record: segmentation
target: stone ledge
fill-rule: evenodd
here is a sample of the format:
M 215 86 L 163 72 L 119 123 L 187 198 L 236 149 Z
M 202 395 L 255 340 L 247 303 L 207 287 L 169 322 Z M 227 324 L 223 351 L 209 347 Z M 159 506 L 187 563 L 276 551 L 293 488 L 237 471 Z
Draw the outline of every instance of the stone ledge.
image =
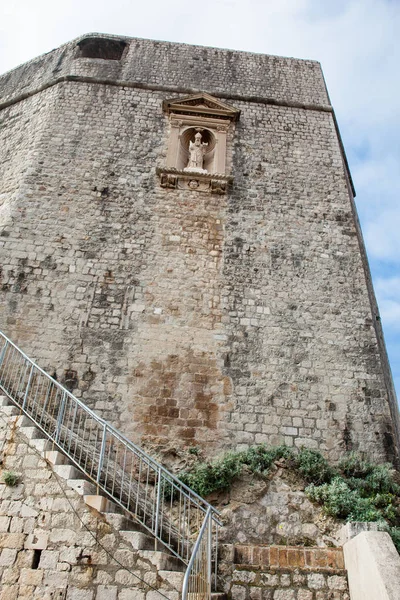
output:
M 161 187 L 173 189 L 186 189 L 192 191 L 206 192 L 220 195 L 225 194 L 229 183 L 233 181 L 233 177 L 219 173 L 199 173 L 181 170 L 171 167 L 159 167 L 155 170 L 160 177 L 160 183 Z

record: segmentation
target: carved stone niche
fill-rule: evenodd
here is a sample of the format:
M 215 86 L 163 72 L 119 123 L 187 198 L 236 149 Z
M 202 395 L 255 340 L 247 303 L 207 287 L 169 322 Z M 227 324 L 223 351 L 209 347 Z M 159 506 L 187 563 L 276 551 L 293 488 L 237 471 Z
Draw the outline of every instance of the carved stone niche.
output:
M 166 166 L 157 169 L 162 187 L 171 188 L 185 189 L 222 194 L 226 193 L 228 182 L 234 179 L 226 173 L 226 146 L 227 134 L 232 122 L 239 118 L 240 112 L 234 108 L 221 102 L 208 94 L 203 93 L 182 98 L 163 101 L 163 110 L 169 114 L 171 125 L 171 130 L 168 147 Z

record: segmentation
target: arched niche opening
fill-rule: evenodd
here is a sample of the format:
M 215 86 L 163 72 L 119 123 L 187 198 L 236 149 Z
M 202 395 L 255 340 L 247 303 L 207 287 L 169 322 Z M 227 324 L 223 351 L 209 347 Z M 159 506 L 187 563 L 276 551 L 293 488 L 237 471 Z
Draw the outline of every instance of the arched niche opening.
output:
M 182 170 L 188 167 L 190 155 L 189 148 L 190 142 L 194 143 L 196 134 L 201 133 L 201 144 L 208 144 L 204 148 L 205 150 L 203 160 L 203 169 L 210 173 L 216 172 L 214 166 L 215 149 L 217 141 L 213 132 L 206 128 L 196 127 L 187 127 L 182 132 L 179 138 L 179 143 L 177 161 L 176 167 L 180 170 Z

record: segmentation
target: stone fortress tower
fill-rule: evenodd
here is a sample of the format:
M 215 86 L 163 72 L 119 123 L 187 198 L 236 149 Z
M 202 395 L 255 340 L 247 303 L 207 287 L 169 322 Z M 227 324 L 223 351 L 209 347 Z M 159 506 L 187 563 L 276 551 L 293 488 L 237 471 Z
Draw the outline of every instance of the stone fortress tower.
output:
M 225 448 L 261 443 L 318 448 L 334 460 L 351 448 L 376 459 L 396 461 L 400 444 L 398 411 L 362 238 L 353 200 L 354 191 L 338 129 L 318 62 L 90 33 L 5 74 L 0 80 L 1 189 L 0 193 L 1 295 L 1 329 L 50 373 L 133 440 L 150 447 L 199 446 L 211 455 Z

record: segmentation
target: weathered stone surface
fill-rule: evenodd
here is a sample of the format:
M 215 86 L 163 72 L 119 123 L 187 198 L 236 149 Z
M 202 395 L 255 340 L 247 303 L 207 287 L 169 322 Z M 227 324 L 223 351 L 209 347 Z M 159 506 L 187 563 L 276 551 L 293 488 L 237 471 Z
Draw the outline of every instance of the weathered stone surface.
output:
M 246 600 L 288 600 L 349 600 L 347 579 L 343 561 L 343 552 L 341 548 L 312 548 L 281 546 L 245 546 L 239 545 L 234 547 L 233 553 L 224 545 L 222 549 L 220 561 L 220 587 L 234 598 L 242 598 Z
M 16 559 L 17 553 L 17 549 L 4 548 L 1 552 L 0 559 L 0 567 L 8 567 L 13 565 Z
M 85 39 L 76 40 L 0 78 L 1 94 L 0 160 L 3 167 L 0 192 L 1 287 L 6 332 L 46 369 L 95 410 L 135 441 L 159 451 L 194 446 L 211 456 L 225 448 L 262 443 L 318 448 L 336 461 L 345 450 L 358 449 L 375 459 L 396 460 L 396 410 L 377 312 L 350 190 L 351 185 L 319 63 L 125 38 L 117 41 L 123 49 L 121 56 L 97 60 L 84 55 Z M 136 572 L 151 587 L 161 584 L 148 558 L 126 549 L 114 529 L 105 530 L 73 488 L 63 493 L 51 472 L 25 440 L 16 440 L 14 431 L 3 430 L 7 450 L 6 465 L 22 474 L 19 486 L 1 489 L 5 519 L 0 524 L 4 560 L 7 573 L 1 599 L 44 597 L 43 587 L 65 587 L 67 600 L 95 600 L 106 596 L 123 600 L 133 588 L 138 599 L 152 600 L 158 593 L 134 582 Z M 192 92 L 207 91 L 241 111 L 240 120 L 230 125 L 226 134 L 226 172 L 234 178 L 224 194 L 203 193 L 188 186 L 184 189 L 161 185 L 157 171 L 165 166 L 172 123 L 161 104 L 174 93 L 178 99 Z M 241 600 L 309 600 L 346 597 L 342 574 L 332 575 L 333 563 L 321 565 L 321 554 L 284 549 L 268 554 L 274 567 L 266 572 L 259 554 L 258 569 L 238 568 L 231 594 Z M 272 541 L 322 540 L 310 504 L 302 494 L 277 478 L 269 487 L 259 481 L 244 499 L 234 487 L 231 500 L 249 505 L 232 510 L 232 528 L 242 543 L 269 536 Z M 31 443 L 43 451 L 47 444 L 30 428 Z M 39 531 L 47 533 L 46 544 L 32 541 Z M 171 600 L 180 594 L 165 583 Z M 259 497 L 258 510 L 250 505 L 254 493 Z M 126 568 L 112 562 L 114 555 Z
M 345 563 L 348 570 L 349 586 L 352 600 L 394 600 L 399 596 L 400 582 L 400 557 L 388 533 L 375 531 L 364 531 L 346 543 L 344 547 Z
M 371 310 L 366 274 L 347 174 L 319 64 L 314 62 L 123 38 L 126 49 L 119 60 L 97 60 L 80 56 L 76 40 L 0 78 L 3 96 L 0 144 L 3 171 L 1 198 L 2 287 L 6 331 L 47 370 L 70 387 L 91 406 L 136 441 L 153 445 L 201 446 L 210 454 L 225 447 L 267 442 L 319 448 L 336 460 L 345 449 L 360 449 L 376 459 L 395 459 L 394 402 L 391 417 L 388 370 L 379 353 L 380 326 L 374 303 Z M 241 112 L 240 120 L 227 131 L 227 171 L 235 178 L 226 195 L 216 196 L 192 190 L 161 188 L 155 168 L 164 167 L 171 124 L 161 105 L 173 90 L 178 99 L 192 89 L 218 95 Z M 45 81 L 49 86 L 34 94 Z
M 268 480 L 261 480 L 255 476 L 242 476 L 236 480 L 232 488 L 218 494 L 212 501 L 223 517 L 224 527 L 220 535 L 221 541 L 228 543 L 255 544 L 260 543 L 281 545 L 286 544 L 291 545 L 324 546 L 333 544 L 340 545 L 341 535 L 339 531 L 341 524 L 333 519 L 326 517 L 319 506 L 314 505 L 306 496 L 303 490 L 307 484 L 295 473 L 281 466 L 272 471 Z
M 167 577 L 158 577 L 156 568 L 133 549 L 127 550 L 125 538 L 105 521 L 99 513 L 93 513 L 78 493 L 58 483 L 50 465 L 42 461 L 41 468 L 32 473 L 31 465 L 38 456 L 36 448 L 24 443 L 24 452 L 20 453 L 20 443 L 25 441 L 18 428 L 12 428 L 12 444 L 10 440 L 10 423 L 5 419 L 0 406 L 0 446 L 2 450 L 2 468 L 9 469 L 11 464 L 20 474 L 20 483 L 17 490 L 3 486 L 1 502 L 3 529 L 12 530 L 0 532 L 0 600 L 30 600 L 38 598 L 42 600 L 125 600 L 132 597 L 143 600 L 152 586 L 163 591 L 172 600 L 177 593 L 174 583 L 182 580 L 180 572 L 171 585 Z M 49 482 L 57 485 L 51 488 L 53 495 L 51 499 L 43 497 L 40 485 L 48 486 Z M 64 497 L 68 491 L 69 501 Z

